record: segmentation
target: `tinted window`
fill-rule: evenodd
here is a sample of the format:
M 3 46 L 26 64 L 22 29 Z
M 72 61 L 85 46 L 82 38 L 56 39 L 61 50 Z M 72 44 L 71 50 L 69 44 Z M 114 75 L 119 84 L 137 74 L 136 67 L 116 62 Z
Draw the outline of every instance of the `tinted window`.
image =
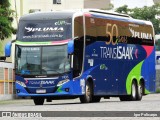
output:
M 86 41 L 91 41 L 88 43 L 91 43 L 95 41 L 102 41 L 110 43 L 112 42 L 115 43 L 121 43 L 145 45 L 154 45 L 153 32 L 152 26 L 150 25 L 143 24 L 133 23 L 115 20 L 113 20 L 102 18 L 90 17 L 86 17 Z
M 48 41 L 63 40 L 70 39 L 72 34 L 72 28 L 71 19 L 56 19 L 54 20 L 44 20 L 38 21 L 36 20 L 20 21 L 19 28 L 17 36 L 17 38 L 19 41 L 30 42 L 43 42 Z

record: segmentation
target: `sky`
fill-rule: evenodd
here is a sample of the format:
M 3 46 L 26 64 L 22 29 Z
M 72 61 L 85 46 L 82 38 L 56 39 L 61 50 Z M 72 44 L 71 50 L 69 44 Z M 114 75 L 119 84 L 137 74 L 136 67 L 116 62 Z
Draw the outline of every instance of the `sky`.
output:
M 141 7 L 148 6 L 152 6 L 154 4 L 153 1 L 154 0 L 111 0 L 112 2 L 113 5 L 114 3 L 114 8 L 116 8 L 120 7 L 124 5 L 128 5 L 128 8 L 132 8 L 139 7 L 140 8 Z

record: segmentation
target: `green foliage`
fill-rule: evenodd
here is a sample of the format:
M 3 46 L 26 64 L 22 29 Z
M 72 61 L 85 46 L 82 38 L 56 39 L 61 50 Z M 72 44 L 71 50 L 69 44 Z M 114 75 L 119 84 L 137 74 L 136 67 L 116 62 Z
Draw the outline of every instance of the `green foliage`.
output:
M 160 93 L 160 89 L 159 87 L 156 91 L 156 93 Z
M 116 9 L 116 12 L 120 13 L 129 14 L 127 13 L 131 10 L 127 8 L 129 7 L 127 5 L 123 5 L 125 6 L 122 6 Z
M 127 14 L 136 19 L 139 19 L 151 21 L 153 24 L 155 31 L 156 35 L 158 33 L 160 33 L 160 25 L 159 27 L 160 23 L 160 19 L 159 21 L 156 17 L 158 15 L 160 15 L 160 4 L 155 4 L 155 5 L 148 7 L 146 6 L 142 8 L 139 8 L 129 9 L 127 5 L 125 5 L 116 9 L 116 12 L 123 13 Z
M 14 15 L 14 11 L 10 9 L 10 5 L 9 0 L 0 0 L 0 40 L 4 40 L 4 39 L 9 37 L 13 34 L 11 33 L 15 33 L 15 30 L 12 26 L 13 19 Z

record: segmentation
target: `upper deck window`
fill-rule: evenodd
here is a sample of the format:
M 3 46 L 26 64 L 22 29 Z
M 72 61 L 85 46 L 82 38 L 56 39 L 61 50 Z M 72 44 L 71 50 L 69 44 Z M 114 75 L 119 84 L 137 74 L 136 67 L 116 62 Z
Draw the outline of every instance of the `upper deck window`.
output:
M 63 40 L 70 39 L 72 34 L 72 26 L 71 19 L 56 19 L 52 20 L 34 20 L 20 21 L 19 26 L 18 35 L 17 33 L 17 38 L 19 41 L 28 42 L 41 42 L 50 41 Z

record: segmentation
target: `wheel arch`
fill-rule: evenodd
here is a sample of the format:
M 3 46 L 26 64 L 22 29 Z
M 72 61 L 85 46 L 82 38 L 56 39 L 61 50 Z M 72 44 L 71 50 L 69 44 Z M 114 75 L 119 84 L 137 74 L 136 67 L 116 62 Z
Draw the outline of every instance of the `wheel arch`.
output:
M 86 81 L 88 81 L 92 86 L 94 89 L 93 85 L 94 87 L 94 82 L 92 76 L 88 76 L 86 79 Z
M 87 83 L 87 81 L 91 84 L 92 88 L 93 91 L 92 91 L 94 94 L 94 86 L 95 84 L 93 79 L 92 76 L 87 76 L 86 81 Z
M 137 76 L 133 76 L 129 81 L 127 81 L 126 87 L 127 95 L 130 95 L 131 93 L 131 91 L 132 87 L 131 87 L 133 82 L 135 82 L 136 86 L 138 85 L 138 81 L 136 77 Z
M 145 93 L 145 80 L 142 76 L 142 79 L 141 77 L 138 84 L 142 84 L 143 88 L 143 96 Z
M 135 82 L 137 86 L 138 82 L 138 81 L 135 77 L 133 80 L 132 78 L 132 83 Z

